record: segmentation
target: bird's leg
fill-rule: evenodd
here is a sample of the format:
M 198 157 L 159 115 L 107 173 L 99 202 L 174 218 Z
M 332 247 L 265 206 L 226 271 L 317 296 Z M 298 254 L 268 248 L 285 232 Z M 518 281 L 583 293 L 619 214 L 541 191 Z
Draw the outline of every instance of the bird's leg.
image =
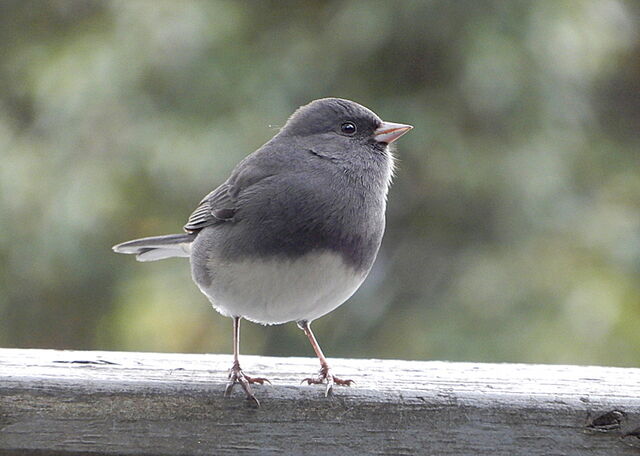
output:
M 233 365 L 229 372 L 227 386 L 225 390 L 225 396 L 229 396 L 231 393 L 233 388 L 236 383 L 240 384 L 247 395 L 247 399 L 253 401 L 258 408 L 260 404 L 249 385 L 253 383 L 264 384 L 264 382 L 271 383 L 266 378 L 252 377 L 245 375 L 240 367 L 239 358 L 240 317 L 233 317 Z
M 320 362 L 321 367 L 318 377 L 306 378 L 301 383 L 307 382 L 309 385 L 314 384 L 326 384 L 325 396 L 331 395 L 334 384 L 342 386 L 351 386 L 352 383 L 356 383 L 352 380 L 343 380 L 331 374 L 331 369 L 311 329 L 308 321 L 304 320 L 297 322 L 298 327 L 304 331 L 308 338 Z

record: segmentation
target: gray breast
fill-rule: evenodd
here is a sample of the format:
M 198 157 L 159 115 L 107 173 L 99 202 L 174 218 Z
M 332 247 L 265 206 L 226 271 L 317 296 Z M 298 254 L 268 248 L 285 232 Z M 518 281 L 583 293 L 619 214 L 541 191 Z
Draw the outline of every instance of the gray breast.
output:
M 381 242 L 385 224 L 384 215 L 385 206 L 384 193 L 371 191 L 353 184 L 345 175 L 291 173 L 268 178 L 239 197 L 237 214 L 235 220 L 202 230 L 197 237 L 192 256 L 194 278 L 204 280 L 213 272 L 205 270 L 213 255 L 222 261 L 235 261 L 244 259 L 281 257 L 294 259 L 313 251 L 332 251 L 342 256 L 344 262 L 355 270 L 365 272 L 371 268 Z

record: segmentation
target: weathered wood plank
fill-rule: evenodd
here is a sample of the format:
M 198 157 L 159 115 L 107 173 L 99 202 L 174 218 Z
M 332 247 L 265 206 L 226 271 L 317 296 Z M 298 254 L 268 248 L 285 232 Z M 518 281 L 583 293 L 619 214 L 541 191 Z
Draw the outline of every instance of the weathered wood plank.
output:
M 224 381 L 231 359 L 229 355 L 195 355 L 0 349 L 0 454 L 68 455 L 121 454 L 125 455 L 248 454 L 333 454 L 346 455 L 381 454 L 494 455 L 640 455 L 640 369 L 592 367 L 332 359 L 335 371 L 341 377 L 354 379 L 359 383 L 353 388 L 337 388 L 333 398 L 325 398 L 320 387 L 299 386 L 299 380 L 318 370 L 314 359 L 243 356 L 246 373 L 264 375 L 272 380 L 273 386 L 255 387 L 263 407 L 255 410 L 238 389 L 233 398 L 223 398 Z

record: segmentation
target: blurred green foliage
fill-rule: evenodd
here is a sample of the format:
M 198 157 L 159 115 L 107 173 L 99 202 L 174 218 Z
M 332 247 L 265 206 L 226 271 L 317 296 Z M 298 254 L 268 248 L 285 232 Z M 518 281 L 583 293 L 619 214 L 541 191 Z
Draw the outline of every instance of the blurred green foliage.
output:
M 398 143 L 399 170 L 390 195 L 387 233 L 374 270 L 361 290 L 346 304 L 316 323 L 317 335 L 329 356 L 640 365 L 640 54 L 638 2 L 615 0 L 555 1 L 310 1 L 306 2 L 170 1 L 2 1 L 0 5 L 0 340 L 1 346 L 231 352 L 231 321 L 215 313 L 190 280 L 188 262 L 178 259 L 146 264 L 111 253 L 110 245 L 136 237 L 177 232 L 202 196 L 223 181 L 235 164 L 273 135 L 295 108 L 321 96 L 344 96 L 370 107 L 387 120 L 414 124 L 415 129 Z M 305 337 L 294 325 L 264 327 L 244 324 L 242 352 L 277 355 L 312 355 Z

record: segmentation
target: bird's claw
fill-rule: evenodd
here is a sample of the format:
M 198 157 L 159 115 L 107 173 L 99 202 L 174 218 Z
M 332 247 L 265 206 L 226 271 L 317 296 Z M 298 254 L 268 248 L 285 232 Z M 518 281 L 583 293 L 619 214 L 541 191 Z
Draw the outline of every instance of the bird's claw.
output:
M 248 400 L 253 401 L 256 407 L 260 407 L 260 403 L 254 394 L 250 385 L 256 383 L 264 386 L 264 382 L 271 384 L 271 383 L 268 379 L 260 377 L 250 377 L 244 374 L 244 372 L 240 369 L 239 365 L 234 365 L 230 371 L 228 377 L 229 380 L 225 389 L 224 396 L 226 397 L 230 396 L 234 386 L 238 383 L 242 387 L 246 394 Z
M 327 397 L 332 394 L 333 390 L 333 385 L 344 386 L 350 386 L 356 382 L 350 379 L 344 380 L 339 378 L 331 374 L 328 369 L 322 368 L 320 374 L 316 377 L 312 377 L 306 378 L 302 380 L 301 384 L 306 382 L 308 385 L 317 384 L 326 384 L 325 395 Z

